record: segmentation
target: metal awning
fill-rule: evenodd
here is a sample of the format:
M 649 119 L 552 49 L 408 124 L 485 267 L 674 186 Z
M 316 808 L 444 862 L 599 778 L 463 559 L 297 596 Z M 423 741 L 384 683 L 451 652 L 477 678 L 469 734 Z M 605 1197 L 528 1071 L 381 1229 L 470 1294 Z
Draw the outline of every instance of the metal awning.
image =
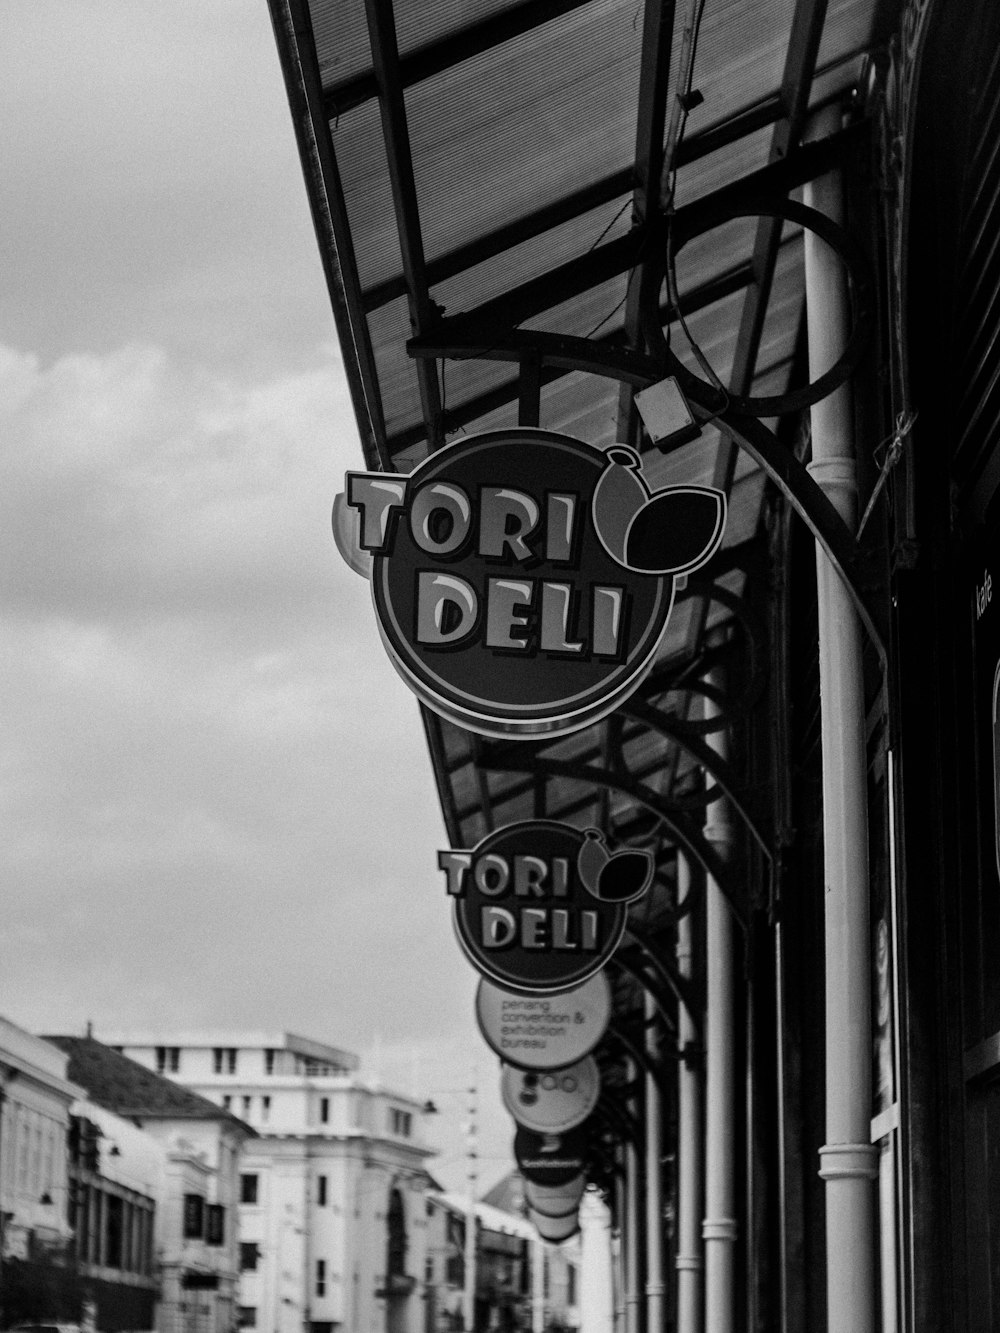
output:
M 886 0 L 308 0 L 270 0 L 323 260 L 368 469 L 407 471 L 454 435 L 520 424 L 561 431 L 600 446 L 629 441 L 641 449 L 649 485 L 691 481 L 726 488 L 730 510 L 723 547 L 683 592 L 646 683 L 627 705 L 580 733 L 547 741 L 487 741 L 425 710 L 424 718 L 448 832 L 454 846 L 469 847 L 500 824 L 532 817 L 557 818 L 655 848 L 660 870 L 655 891 L 636 912 L 634 940 L 671 919 L 674 852 L 680 847 L 721 881 L 740 918 L 746 915 L 747 885 L 737 888 L 699 834 L 706 805 L 723 791 L 737 808 L 749 846 L 765 865 L 773 853 L 766 817 L 747 782 L 714 757 L 702 717 L 707 668 L 727 650 L 731 684 L 719 726 L 737 726 L 761 690 L 768 639 L 747 575 L 762 565 L 761 514 L 769 479 L 790 497 L 850 580 L 856 552 L 793 458 L 792 436 L 806 402 L 803 317 L 803 215 L 782 205 L 800 186 L 860 148 L 858 87 L 899 6 Z M 684 378 L 703 428 L 697 439 L 661 453 L 643 436 L 632 399 L 637 386 L 655 379 L 665 363 Z M 842 107 L 846 128 L 818 144 L 801 147 L 812 114 L 830 104 Z M 859 269 L 852 271 L 859 308 L 866 302 Z

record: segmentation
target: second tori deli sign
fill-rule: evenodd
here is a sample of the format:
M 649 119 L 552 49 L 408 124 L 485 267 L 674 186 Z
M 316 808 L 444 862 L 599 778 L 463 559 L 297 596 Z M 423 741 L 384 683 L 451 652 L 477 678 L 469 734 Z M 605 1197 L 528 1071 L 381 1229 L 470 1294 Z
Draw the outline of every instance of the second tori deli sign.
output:
M 651 493 L 641 475 L 639 455 L 620 445 L 605 451 L 572 438 L 540 430 L 521 428 L 464 438 L 432 454 L 409 475 L 351 472 L 346 477 L 346 501 L 357 516 L 357 545 L 371 556 L 372 591 L 382 636 L 394 664 L 421 700 L 450 720 L 487 735 L 528 737 L 576 730 L 607 714 L 635 689 L 651 665 L 672 607 L 676 578 L 701 566 L 722 542 L 726 503 L 722 493 L 706 487 L 674 486 Z

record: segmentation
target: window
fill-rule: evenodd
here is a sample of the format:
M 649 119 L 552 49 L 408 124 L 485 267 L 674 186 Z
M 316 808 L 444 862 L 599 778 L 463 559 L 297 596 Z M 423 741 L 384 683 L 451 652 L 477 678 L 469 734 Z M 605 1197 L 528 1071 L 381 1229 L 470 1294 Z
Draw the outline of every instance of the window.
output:
M 180 1048 L 174 1047 L 156 1046 L 155 1050 L 156 1070 L 159 1074 L 178 1072 L 180 1067 Z
M 317 1177 L 317 1205 L 321 1207 L 326 1206 L 328 1199 L 328 1181 L 326 1175 L 321 1175 Z
M 240 1202 L 244 1204 L 257 1204 L 258 1200 L 258 1184 L 259 1178 L 256 1173 L 241 1173 L 240 1178 Z
M 265 1074 L 269 1076 L 275 1074 L 276 1052 L 274 1049 L 266 1049 L 264 1053 L 265 1065 Z
M 240 1253 L 240 1271 L 257 1271 L 260 1251 L 259 1244 L 255 1242 L 241 1242 L 239 1247 Z
M 253 1328 L 257 1326 L 257 1311 L 256 1307 L 244 1306 L 238 1306 L 238 1327 L 243 1328 Z
M 224 1110 L 229 1111 L 231 1110 L 232 1098 L 228 1093 L 222 1096 L 222 1106 Z
M 323 1297 L 326 1293 L 326 1262 L 322 1259 L 316 1259 L 316 1274 L 315 1293 L 317 1297 Z
M 188 1239 L 200 1239 L 204 1236 L 205 1202 L 203 1196 L 195 1194 L 184 1194 L 183 1221 L 183 1238 Z
M 209 1245 L 222 1246 L 225 1242 L 225 1208 L 219 1204 L 209 1204 L 206 1213 L 206 1240 Z
M 326 1097 L 320 1098 L 320 1122 L 324 1124 L 328 1123 L 329 1117 L 330 1099 Z
M 105 1213 L 105 1245 L 104 1264 L 108 1267 L 121 1270 L 124 1266 L 124 1200 L 116 1195 L 109 1195 L 106 1200 Z
M 399 1189 L 394 1188 L 390 1193 L 387 1216 L 387 1276 L 391 1277 L 404 1275 L 407 1246 L 407 1241 L 404 1205 L 402 1195 Z
M 252 1098 L 248 1095 L 244 1095 L 242 1099 L 242 1113 L 244 1118 L 247 1119 L 251 1116 Z
M 572 1305 L 576 1304 L 577 1271 L 575 1265 L 569 1264 L 567 1268 L 567 1291 L 566 1300 L 568 1305 Z
M 261 1100 L 261 1118 L 264 1123 L 268 1122 L 270 1118 L 271 1100 L 270 1096 L 264 1095 Z
M 218 1074 L 235 1074 L 237 1065 L 237 1048 L 213 1048 L 213 1073 Z
M 412 1114 L 397 1108 L 390 1108 L 390 1127 L 392 1133 L 402 1137 L 410 1137 L 412 1133 Z

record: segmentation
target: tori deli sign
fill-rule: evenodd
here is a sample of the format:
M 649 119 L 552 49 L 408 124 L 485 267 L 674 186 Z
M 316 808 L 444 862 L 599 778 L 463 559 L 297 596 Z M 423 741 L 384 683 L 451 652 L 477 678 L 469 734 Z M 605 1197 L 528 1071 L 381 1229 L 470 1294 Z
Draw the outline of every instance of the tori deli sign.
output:
M 673 605 L 676 579 L 706 563 L 722 541 L 726 510 L 724 494 L 708 487 L 673 486 L 651 493 L 642 476 L 639 455 L 620 445 L 605 451 L 570 437 L 536 429 L 521 428 L 462 438 L 430 455 L 409 476 L 351 471 L 346 477 L 346 504 L 356 515 L 354 542 L 371 560 L 370 579 L 380 631 L 392 661 L 409 686 L 429 707 L 461 726 L 491 736 L 524 738 L 575 731 L 606 715 L 633 692 L 650 668 Z
M 454 905 L 454 924 L 462 948 L 479 973 L 502 988 L 530 994 L 554 994 L 572 989 L 596 974 L 613 954 L 624 933 L 628 904 L 647 891 L 655 870 L 651 853 L 625 848 L 610 852 L 598 830 L 583 831 L 554 821 L 536 820 L 507 825 L 486 836 L 474 849 L 438 851 L 438 862 Z

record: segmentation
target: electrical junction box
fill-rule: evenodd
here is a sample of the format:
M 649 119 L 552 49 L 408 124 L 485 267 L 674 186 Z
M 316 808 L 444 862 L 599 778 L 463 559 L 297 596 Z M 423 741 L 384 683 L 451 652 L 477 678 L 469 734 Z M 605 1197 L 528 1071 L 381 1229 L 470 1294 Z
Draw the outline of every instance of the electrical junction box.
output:
M 635 394 L 635 403 L 647 432 L 654 444 L 664 450 L 676 447 L 696 438 L 700 434 L 701 428 L 692 415 L 686 399 L 675 377 L 669 377 Z

